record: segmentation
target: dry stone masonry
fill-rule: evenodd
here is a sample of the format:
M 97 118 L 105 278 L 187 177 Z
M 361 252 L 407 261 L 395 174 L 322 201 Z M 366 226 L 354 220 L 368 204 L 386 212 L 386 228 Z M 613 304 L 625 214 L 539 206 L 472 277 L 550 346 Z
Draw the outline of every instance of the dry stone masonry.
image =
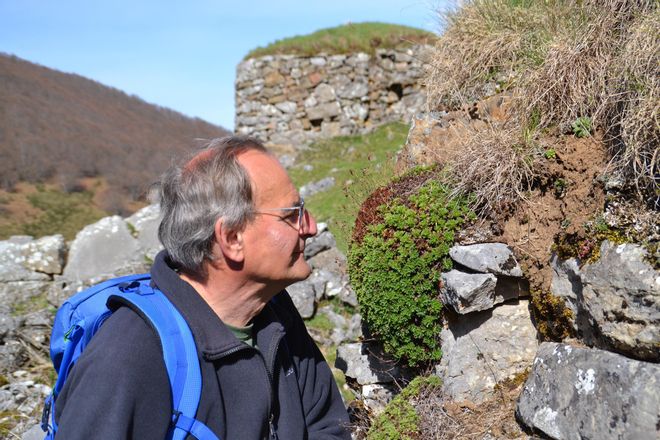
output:
M 235 131 L 240 134 L 251 135 L 271 144 L 300 146 L 315 138 L 362 133 L 375 125 L 394 120 L 409 120 L 425 104 L 425 93 L 421 84 L 424 61 L 428 46 L 414 46 L 408 49 L 394 50 L 378 49 L 373 56 L 363 53 L 340 55 L 318 55 L 311 57 L 299 57 L 291 55 L 272 55 L 245 60 L 237 66 L 236 89 L 236 114 Z

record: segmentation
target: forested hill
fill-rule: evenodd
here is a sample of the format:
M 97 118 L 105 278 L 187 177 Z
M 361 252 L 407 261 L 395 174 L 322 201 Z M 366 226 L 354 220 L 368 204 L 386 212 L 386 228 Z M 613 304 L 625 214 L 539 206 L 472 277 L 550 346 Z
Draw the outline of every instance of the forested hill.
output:
M 110 186 L 127 195 L 135 197 L 166 168 L 174 155 L 190 149 L 198 138 L 212 138 L 228 134 L 227 130 L 201 120 L 187 117 L 174 111 L 147 103 L 139 98 L 77 75 L 64 73 L 25 61 L 13 56 L 0 53 L 0 165 L 0 189 L 10 189 L 19 181 L 40 182 L 55 178 L 74 185 L 80 177 L 105 176 Z M 232 103 L 218 103 L 218 105 L 232 105 Z

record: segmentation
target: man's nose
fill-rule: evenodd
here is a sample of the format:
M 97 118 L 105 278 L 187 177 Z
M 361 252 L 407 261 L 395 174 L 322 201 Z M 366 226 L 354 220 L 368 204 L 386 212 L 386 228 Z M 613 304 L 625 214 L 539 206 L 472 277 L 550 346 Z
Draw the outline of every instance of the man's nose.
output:
M 316 235 L 318 231 L 316 221 L 313 215 L 309 211 L 305 210 L 305 216 L 301 231 L 303 236 L 307 237 L 311 237 Z

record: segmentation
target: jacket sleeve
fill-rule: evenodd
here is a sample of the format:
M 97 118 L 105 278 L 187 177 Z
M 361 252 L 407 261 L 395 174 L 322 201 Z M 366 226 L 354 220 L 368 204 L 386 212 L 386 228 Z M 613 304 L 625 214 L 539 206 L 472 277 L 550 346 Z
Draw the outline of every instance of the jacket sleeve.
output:
M 80 440 L 93 438 L 163 440 L 167 432 L 171 415 L 171 403 L 169 383 L 158 338 L 154 331 L 137 314 L 126 308 L 120 308 L 106 322 L 94 337 L 73 368 L 55 404 L 55 418 L 58 424 L 56 439 Z
M 307 331 L 303 321 L 296 312 L 295 335 L 295 340 L 289 343 L 294 360 L 297 364 L 299 387 L 301 395 L 305 421 L 309 440 L 327 440 L 350 439 L 349 421 L 347 412 L 331 370 L 317 346 Z

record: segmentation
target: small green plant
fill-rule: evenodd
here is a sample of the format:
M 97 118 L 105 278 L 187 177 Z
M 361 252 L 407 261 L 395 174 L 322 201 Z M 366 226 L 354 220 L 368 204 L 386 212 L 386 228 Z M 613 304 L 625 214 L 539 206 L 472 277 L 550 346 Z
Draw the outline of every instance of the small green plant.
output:
M 591 118 L 584 116 L 576 119 L 571 125 L 574 135 L 579 138 L 582 138 L 590 136 L 592 132 L 592 123 Z
M 134 238 L 137 238 L 139 233 L 139 232 L 135 226 L 131 223 L 127 221 L 126 220 L 126 225 L 129 232 Z
M 410 382 L 408 386 L 388 404 L 383 413 L 376 418 L 367 434 L 367 440 L 393 440 L 416 439 L 419 435 L 419 417 L 413 405 L 415 400 L 422 394 L 432 392 L 440 387 L 442 383 L 440 379 L 436 376 L 422 377 L 424 376 L 418 376 Z
M 567 181 L 565 179 L 561 178 L 557 178 L 553 183 L 554 193 L 557 198 L 561 198 L 565 195 L 568 185 Z
M 552 148 L 547 150 L 544 153 L 544 157 L 548 160 L 555 160 L 557 157 L 556 151 Z
M 441 351 L 439 336 L 441 329 L 441 314 L 442 304 L 438 296 L 438 285 L 441 271 L 451 269 L 452 265 L 448 252 L 454 241 L 455 234 L 464 223 L 476 217 L 468 207 L 469 201 L 464 198 L 450 199 L 448 187 L 434 180 L 429 180 L 406 199 L 397 198 L 378 207 L 377 223 L 366 226 L 364 235 L 357 241 L 352 242 L 349 252 L 349 273 L 358 298 L 363 316 L 370 329 L 383 343 L 385 351 L 412 367 L 440 359 Z M 400 194 L 402 189 L 394 187 L 393 194 Z M 405 187 L 407 181 L 403 179 L 397 183 Z

